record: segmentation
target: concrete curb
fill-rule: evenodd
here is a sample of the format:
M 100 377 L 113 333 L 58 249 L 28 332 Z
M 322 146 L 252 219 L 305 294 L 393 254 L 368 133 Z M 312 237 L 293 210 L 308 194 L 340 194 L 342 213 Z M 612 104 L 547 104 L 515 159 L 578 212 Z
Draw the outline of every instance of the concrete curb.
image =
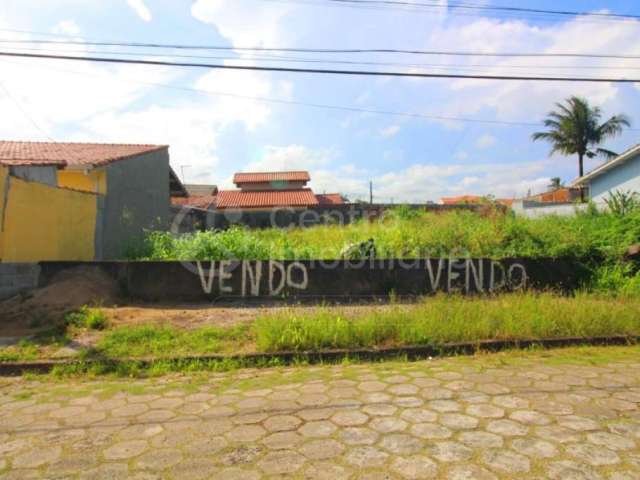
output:
M 373 361 L 403 356 L 411 360 L 458 355 L 470 355 L 480 352 L 496 352 L 513 349 L 525 349 L 533 347 L 550 348 L 557 348 L 575 346 L 600 346 L 633 345 L 640 343 L 640 336 L 582 337 L 566 337 L 547 339 L 501 340 L 487 340 L 476 342 L 448 343 L 437 346 L 433 345 L 361 349 L 345 349 L 301 352 L 289 351 L 266 353 L 256 353 L 233 355 L 212 355 L 159 358 L 97 359 L 75 360 L 76 359 L 28 361 L 24 362 L 0 362 L 0 376 L 14 376 L 26 373 L 47 373 L 57 366 L 87 365 L 104 363 L 116 365 L 134 362 L 145 368 L 156 362 L 195 362 L 237 361 L 248 366 L 263 364 L 276 360 L 284 364 L 305 361 L 309 363 L 335 362 L 347 358 Z

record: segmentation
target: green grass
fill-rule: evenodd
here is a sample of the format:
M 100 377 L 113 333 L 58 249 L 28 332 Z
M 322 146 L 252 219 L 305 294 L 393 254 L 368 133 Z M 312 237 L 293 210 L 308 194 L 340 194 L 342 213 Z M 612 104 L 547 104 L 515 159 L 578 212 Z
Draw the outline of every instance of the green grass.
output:
M 225 352 L 233 352 L 235 348 L 246 343 L 250 338 L 249 326 L 240 326 L 229 328 L 206 327 L 193 330 L 183 330 L 168 326 L 147 325 L 120 327 L 108 332 L 99 342 L 96 347 L 96 352 L 101 356 L 109 358 L 144 357 L 165 357 L 207 354 L 215 354 Z
M 102 330 L 108 327 L 108 321 L 104 312 L 98 308 L 91 308 L 85 305 L 81 307 L 78 311 L 68 313 L 65 317 L 65 323 L 79 328 L 85 328 L 93 330 Z
M 137 251 L 131 251 L 129 256 L 139 259 L 168 260 L 270 259 L 326 259 L 337 258 L 345 245 L 374 238 L 379 257 L 413 258 L 448 255 L 453 251 L 466 253 L 474 257 L 491 257 L 495 258 L 516 257 L 562 256 L 618 258 L 629 245 L 640 241 L 640 209 L 623 216 L 593 212 L 581 213 L 573 217 L 550 216 L 538 219 L 529 219 L 493 212 L 486 215 L 463 211 L 440 214 L 417 212 L 408 215 L 398 208 L 381 221 L 372 222 L 359 221 L 349 225 L 328 225 L 309 228 L 252 230 L 236 227 L 223 231 L 198 232 L 176 236 L 161 232 L 151 232 Z
M 291 313 L 287 315 L 267 316 L 258 319 L 255 323 L 256 344 L 259 351 L 313 351 L 325 349 L 418 345 L 439 345 L 451 342 L 472 342 L 491 339 L 533 339 L 567 337 L 586 337 L 640 334 L 640 299 L 607 299 L 585 295 L 574 298 L 564 298 L 549 294 L 515 294 L 486 299 L 440 296 L 426 299 L 419 305 L 412 307 L 397 306 L 391 311 L 378 310 L 355 318 L 349 318 L 326 307 L 311 314 Z

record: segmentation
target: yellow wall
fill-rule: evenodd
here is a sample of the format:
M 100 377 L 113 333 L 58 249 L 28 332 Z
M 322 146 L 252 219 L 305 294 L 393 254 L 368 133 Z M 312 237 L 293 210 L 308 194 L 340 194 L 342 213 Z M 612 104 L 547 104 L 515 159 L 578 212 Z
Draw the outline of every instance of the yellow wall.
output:
M 9 168 L 0 165 L 0 259 L 4 258 L 3 257 L 3 226 L 4 222 L 5 198 L 6 185 L 9 173 Z
M 95 233 L 97 213 L 97 195 L 51 187 L 41 183 L 29 182 L 13 177 L 9 177 L 9 193 L 5 209 L 5 216 L 2 246 L 0 260 L 4 262 L 24 262 L 50 260 L 94 260 L 95 252 Z
M 105 170 L 93 170 L 87 173 L 80 171 L 58 170 L 58 186 L 95 193 L 106 194 L 107 189 L 106 174 Z

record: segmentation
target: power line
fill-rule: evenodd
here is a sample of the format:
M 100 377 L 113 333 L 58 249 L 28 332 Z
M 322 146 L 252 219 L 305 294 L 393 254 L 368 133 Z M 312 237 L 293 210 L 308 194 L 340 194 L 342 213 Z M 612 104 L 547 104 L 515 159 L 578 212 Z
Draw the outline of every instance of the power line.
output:
M 107 46 L 174 49 L 201 50 L 216 50 L 262 52 L 287 52 L 310 53 L 342 53 L 355 54 L 366 53 L 389 54 L 435 55 L 450 56 L 489 57 L 556 58 L 585 58 L 608 59 L 640 59 L 640 55 L 607 54 L 558 52 L 541 53 L 537 52 L 487 52 L 398 49 L 381 48 L 355 49 L 306 48 L 284 47 L 279 48 L 271 47 L 246 47 L 211 45 L 195 45 L 125 42 L 88 42 L 34 39 L 30 40 L 16 40 L 0 39 L 0 43 L 19 44 L 43 44 L 66 45 L 95 46 Z
M 242 56 L 190 55 L 169 53 L 136 52 L 71 49 L 59 50 L 38 48 L 20 47 L 19 51 L 66 53 L 77 53 L 103 55 L 113 55 L 155 57 L 187 58 L 225 60 L 253 60 L 263 62 L 306 63 L 390 66 L 402 67 L 450 69 L 455 70 L 514 69 L 547 69 L 570 70 L 576 69 L 597 70 L 640 70 L 640 66 L 577 65 L 510 65 L 496 64 L 492 65 L 484 64 L 432 64 L 396 62 L 360 61 L 355 60 L 289 57 L 291 56 L 249 54 L 252 56 Z
M 315 68 L 272 67 L 260 66 L 173 62 L 167 61 L 83 56 L 54 55 L 46 54 L 21 53 L 0 51 L 0 56 L 37 59 L 80 61 L 107 63 L 181 67 L 249 71 L 261 71 L 295 73 L 324 74 L 356 76 L 379 76 L 409 78 L 471 79 L 469 80 L 525 81 L 572 82 L 611 83 L 640 83 L 640 79 L 618 78 L 583 77 L 526 76 L 488 75 L 473 75 L 446 73 L 432 73 L 350 70 L 323 69 Z
M 543 123 L 506 121 L 483 119 L 477 119 L 440 115 L 430 115 L 413 112 L 404 112 L 388 110 L 372 109 L 340 105 L 334 105 L 264 97 L 260 97 L 201 89 L 151 82 L 110 77 L 108 78 L 124 82 L 189 92 L 207 95 L 220 96 L 269 103 L 290 105 L 332 110 L 346 111 L 350 112 L 418 118 L 437 121 L 475 123 L 506 126 L 537 127 L 542 127 Z M 35 67 L 93 77 L 106 78 L 105 76 L 72 70 L 55 68 L 48 66 L 39 65 Z M 4 62 L 23 67 L 26 65 L 8 61 Z
M 481 5 L 449 1 L 447 5 L 440 5 L 436 3 L 413 2 L 394 0 L 325 0 L 329 2 L 348 4 L 373 5 L 401 6 L 406 7 L 418 7 L 457 8 L 471 10 L 498 11 L 520 13 L 528 13 L 580 17 L 592 17 L 640 20 L 640 15 L 596 12 L 556 10 L 539 9 L 522 7 Z
M 0 81 L 0 87 L 6 95 L 14 104 L 23 115 L 36 129 L 42 133 L 44 137 L 53 142 L 55 141 L 35 120 L 23 107 L 18 100 L 13 97 L 3 82 Z

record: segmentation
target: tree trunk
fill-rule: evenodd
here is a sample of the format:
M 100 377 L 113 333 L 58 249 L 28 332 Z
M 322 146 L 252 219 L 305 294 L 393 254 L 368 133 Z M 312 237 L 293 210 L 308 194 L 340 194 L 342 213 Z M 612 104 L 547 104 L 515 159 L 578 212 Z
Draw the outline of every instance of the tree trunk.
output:
M 584 175 L 584 154 L 580 152 L 578 155 L 579 155 L 579 178 L 582 178 Z M 584 185 L 580 185 L 580 193 L 581 203 L 584 203 L 585 201 Z

